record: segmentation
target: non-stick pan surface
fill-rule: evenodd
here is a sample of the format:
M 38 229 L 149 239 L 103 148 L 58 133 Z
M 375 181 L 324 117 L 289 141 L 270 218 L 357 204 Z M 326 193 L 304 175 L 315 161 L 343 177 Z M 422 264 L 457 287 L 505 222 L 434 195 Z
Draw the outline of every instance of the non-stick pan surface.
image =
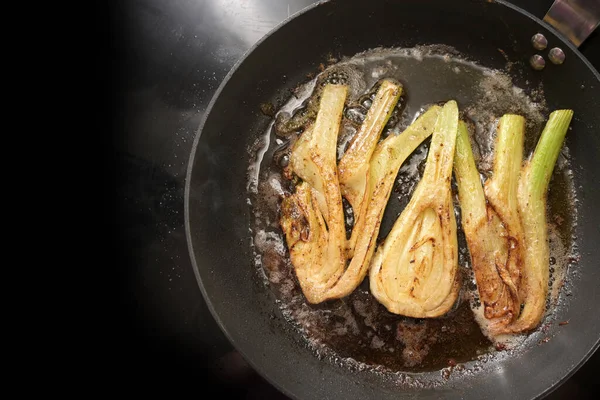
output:
M 500 1 L 374 1 L 344 0 L 316 4 L 286 21 L 257 44 L 228 75 L 212 100 L 193 147 L 186 184 L 186 226 L 191 256 L 200 287 L 215 318 L 232 343 L 261 374 L 290 397 L 308 399 L 343 398 L 405 398 L 418 396 L 425 398 L 535 398 L 545 395 L 570 376 L 598 347 L 600 335 L 600 269 L 598 265 L 600 234 L 600 217 L 598 213 L 600 172 L 596 162 L 600 153 L 600 76 L 578 51 L 544 23 L 523 11 Z M 351 371 L 336 365 L 328 359 L 320 359 L 306 347 L 304 340 L 283 318 L 273 295 L 260 278 L 254 263 L 251 247 L 251 210 L 247 203 L 247 171 L 250 160 L 248 149 L 269 125 L 271 119 L 260 113 L 259 104 L 269 102 L 280 105 L 289 98 L 291 90 L 331 55 L 347 56 L 376 47 L 409 47 L 421 44 L 442 44 L 451 46 L 483 66 L 503 69 L 511 61 L 516 82 L 542 83 L 548 109 L 572 108 L 576 114 L 565 144 L 569 147 L 578 201 L 575 235 L 580 257 L 569 273 L 570 296 L 566 306 L 557 310 L 556 321 L 569 321 L 545 343 L 528 347 L 520 355 L 500 361 L 471 376 L 434 385 L 400 384 L 367 371 Z M 560 46 L 566 53 L 566 62 L 561 65 L 548 64 L 543 71 L 533 71 L 527 63 L 534 51 L 530 43 L 531 35 L 542 32 L 553 46 Z M 440 372 L 409 375 L 418 381 L 439 382 Z M 445 83 L 431 76 L 431 90 Z

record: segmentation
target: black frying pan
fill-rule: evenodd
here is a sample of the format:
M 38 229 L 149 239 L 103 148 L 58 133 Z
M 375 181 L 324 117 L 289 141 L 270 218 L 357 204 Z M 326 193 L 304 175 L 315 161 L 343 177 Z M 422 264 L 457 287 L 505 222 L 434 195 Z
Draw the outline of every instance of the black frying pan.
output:
M 600 173 L 597 163 L 600 150 L 600 76 L 572 45 L 548 25 L 520 9 L 501 1 L 436 0 L 424 1 L 344 0 L 316 4 L 286 21 L 257 44 L 227 76 L 209 106 L 193 147 L 187 176 L 185 197 L 186 227 L 191 257 L 201 290 L 215 318 L 230 340 L 256 370 L 290 397 L 312 399 L 339 398 L 349 399 L 372 398 L 537 398 L 547 394 L 567 379 L 596 349 L 600 342 L 600 272 L 599 264 L 600 216 L 598 212 Z M 517 355 L 492 362 L 483 370 L 461 378 L 444 380 L 438 371 L 407 374 L 391 379 L 368 370 L 360 371 L 339 366 L 330 358 L 319 359 L 305 344 L 304 338 L 283 318 L 272 291 L 265 285 L 254 263 L 251 245 L 252 210 L 247 203 L 247 171 L 250 160 L 248 149 L 270 124 L 271 119 L 261 113 L 259 105 L 270 101 L 278 107 L 290 97 L 290 91 L 330 57 L 348 56 L 375 47 L 410 47 L 419 44 L 443 44 L 451 46 L 479 64 L 491 68 L 506 68 L 507 60 L 512 63 L 511 74 L 518 85 L 542 85 L 548 109 L 571 108 L 576 112 L 566 141 L 574 171 L 578 217 L 574 232 L 581 259 L 570 267 L 567 281 L 571 295 L 565 305 L 556 309 L 552 326 L 547 327 L 547 342 L 527 346 Z M 542 72 L 533 70 L 527 61 L 535 52 L 530 43 L 531 36 L 539 32 L 545 35 L 551 47 L 560 46 L 567 58 L 561 66 L 547 62 Z M 419 81 L 420 93 L 441 91 L 453 79 L 467 79 L 442 75 Z M 424 383 L 420 386 L 406 382 L 405 375 Z M 568 325 L 558 326 L 557 321 L 569 321 Z M 461 97 L 468 100 L 468 91 Z

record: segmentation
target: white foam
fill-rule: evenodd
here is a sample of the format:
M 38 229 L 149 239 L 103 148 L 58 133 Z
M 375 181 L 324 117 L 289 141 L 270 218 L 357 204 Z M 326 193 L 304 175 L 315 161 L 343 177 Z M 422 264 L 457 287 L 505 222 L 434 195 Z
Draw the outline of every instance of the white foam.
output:
M 470 304 L 474 317 L 482 332 L 494 345 L 503 345 L 507 350 L 516 349 L 521 345 L 526 338 L 526 335 L 512 335 L 508 334 L 504 335 L 495 335 L 490 332 L 490 322 L 484 315 L 484 306 L 481 301 L 479 305 L 475 305 L 474 302 L 470 302 Z
M 256 139 L 252 146 L 248 149 L 248 153 L 251 155 L 252 159 L 247 170 L 247 181 L 246 190 L 251 193 L 258 194 L 258 189 L 260 166 L 263 160 L 265 154 L 270 145 L 272 129 L 276 119 L 274 117 L 269 126 L 261 136 Z M 276 115 L 283 113 L 291 113 L 296 109 L 301 106 L 304 101 L 310 96 L 314 89 L 316 83 L 316 79 L 314 79 L 300 86 L 296 92 L 296 96 L 291 96 L 289 100 L 280 108 Z
M 285 246 L 281 237 L 281 236 L 273 232 L 267 232 L 263 230 L 258 230 L 255 235 L 254 244 L 259 251 L 263 253 L 269 250 L 275 251 L 279 255 L 284 257 L 286 253 Z

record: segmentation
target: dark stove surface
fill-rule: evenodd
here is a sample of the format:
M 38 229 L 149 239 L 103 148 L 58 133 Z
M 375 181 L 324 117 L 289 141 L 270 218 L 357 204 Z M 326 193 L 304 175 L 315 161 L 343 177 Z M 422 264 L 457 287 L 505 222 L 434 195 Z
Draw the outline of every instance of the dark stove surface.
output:
M 258 40 L 283 19 L 315 1 L 311 0 L 134 0 L 115 5 L 112 10 L 112 74 L 117 80 L 113 99 L 118 186 L 117 195 L 118 206 L 117 223 L 119 243 L 126 261 L 126 276 L 123 308 L 127 313 L 122 337 L 126 356 L 120 365 L 139 389 L 154 389 L 160 386 L 175 390 L 190 387 L 197 396 L 212 390 L 213 395 L 232 395 L 236 398 L 257 399 L 282 399 L 286 398 L 254 372 L 231 346 L 214 321 L 199 291 L 189 259 L 185 237 L 183 209 L 184 179 L 192 142 L 208 103 L 224 77 L 237 60 Z M 598 381 L 595 373 L 600 367 L 600 354 L 596 353 L 574 376 L 550 395 L 549 399 L 591 399 L 597 397 Z M 581 48 L 585 56 L 600 70 L 600 35 L 596 31 Z M 552 0 L 514 0 L 513 2 L 541 18 L 552 4 Z

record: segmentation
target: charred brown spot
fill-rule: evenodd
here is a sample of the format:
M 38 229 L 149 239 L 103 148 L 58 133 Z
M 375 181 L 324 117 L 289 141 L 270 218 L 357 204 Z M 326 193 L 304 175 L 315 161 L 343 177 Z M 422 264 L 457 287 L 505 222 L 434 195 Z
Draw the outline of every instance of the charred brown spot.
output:
M 302 219 L 304 220 L 299 223 L 300 227 L 300 236 L 301 240 L 305 241 L 305 242 L 309 240 L 310 234 L 310 228 L 305 218 Z
M 261 103 L 260 105 L 260 109 L 262 113 L 266 116 L 270 117 L 274 117 L 275 113 L 275 107 L 272 103 L 268 102 L 266 103 Z
M 416 243 L 411 247 L 410 251 L 414 251 L 428 242 L 431 241 L 433 247 L 435 247 L 435 238 L 431 237 L 427 237 L 429 238 L 424 238 L 424 239 Z

